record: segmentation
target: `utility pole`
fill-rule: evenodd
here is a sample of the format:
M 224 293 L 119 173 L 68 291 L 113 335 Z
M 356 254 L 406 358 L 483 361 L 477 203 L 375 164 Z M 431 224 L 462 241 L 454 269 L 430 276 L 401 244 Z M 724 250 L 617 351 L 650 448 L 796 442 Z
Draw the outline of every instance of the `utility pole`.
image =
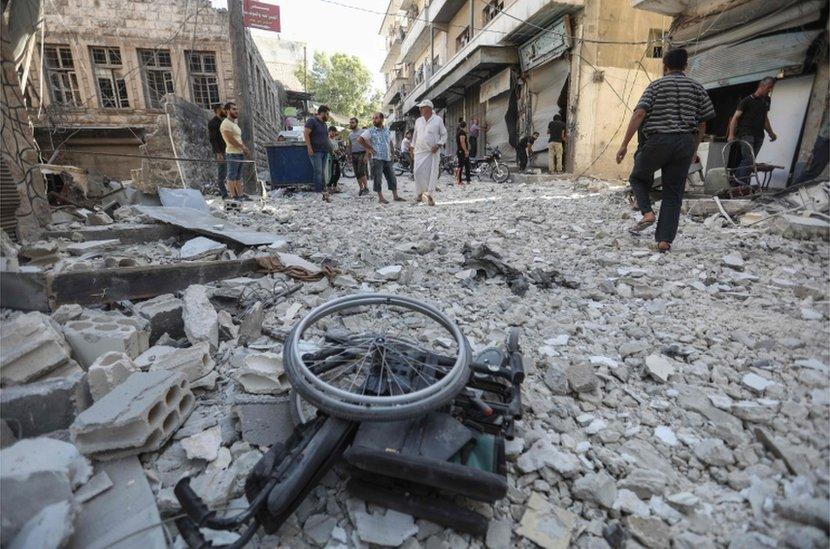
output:
M 243 20 L 243 0 L 228 0 L 229 24 L 229 35 L 234 66 L 235 86 L 235 101 L 241 113 L 238 121 L 242 134 L 243 141 L 248 147 L 251 153 L 251 160 L 256 160 L 256 154 L 253 118 L 255 114 L 255 107 L 251 92 L 254 88 L 253 75 L 248 71 L 252 70 L 247 61 L 246 36 Z M 256 185 L 256 168 L 251 169 L 246 167 L 243 171 L 244 185 L 246 192 L 258 192 Z M 251 166 L 250 163 L 243 166 Z

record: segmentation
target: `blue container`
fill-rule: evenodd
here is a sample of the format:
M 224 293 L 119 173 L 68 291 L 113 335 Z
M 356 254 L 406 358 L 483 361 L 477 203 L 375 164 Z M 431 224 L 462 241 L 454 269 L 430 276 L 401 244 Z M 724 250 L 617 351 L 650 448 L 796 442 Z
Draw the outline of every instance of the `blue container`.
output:
M 274 188 L 298 185 L 313 185 L 313 168 L 304 143 L 277 143 L 266 147 L 271 183 Z

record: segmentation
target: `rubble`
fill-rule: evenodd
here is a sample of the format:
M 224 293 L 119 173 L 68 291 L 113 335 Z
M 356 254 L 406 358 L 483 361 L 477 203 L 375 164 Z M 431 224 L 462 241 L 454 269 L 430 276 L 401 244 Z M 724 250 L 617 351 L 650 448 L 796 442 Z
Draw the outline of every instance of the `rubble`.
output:
M 136 358 L 149 347 L 149 333 L 138 327 L 134 319 L 101 316 L 67 322 L 63 328 L 67 341 L 72 348 L 73 355 L 84 368 L 88 368 L 102 355 L 109 352 L 120 352 L 125 354 L 130 358 Z
M 286 392 L 290 387 L 283 369 L 282 356 L 274 353 L 252 353 L 246 355 L 242 360 L 242 364 L 235 369 L 234 377 L 243 387 L 246 392 L 254 394 L 278 394 Z
M 186 290 L 183 297 L 183 314 L 184 330 L 189 341 L 193 344 L 203 341 L 208 341 L 212 349 L 218 348 L 219 329 L 217 312 L 208 299 L 207 288 L 201 285 L 193 285 Z
M 2 323 L 0 339 L 0 382 L 4 385 L 24 383 L 38 379 L 50 373 L 72 364 L 70 352 L 63 335 L 52 325 L 50 319 L 40 313 L 32 312 L 19 316 L 11 321 Z
M 135 308 L 136 314 L 148 320 L 150 327 L 150 343 L 154 343 L 166 332 L 171 338 L 179 338 L 185 335 L 182 315 L 183 305 L 182 301 L 171 294 L 164 294 L 138 304 Z
M 99 400 L 134 373 L 138 371 L 138 367 L 127 354 L 120 352 L 109 352 L 100 356 L 90 365 L 87 375 L 89 390 L 93 400 Z
M 82 371 L 75 371 L 61 378 L 49 379 L 3 389 L 0 393 L 0 408 L 4 420 L 14 423 L 15 433 L 22 438 L 34 437 L 66 429 L 71 425 L 77 416 L 91 404 L 86 387 L 86 377 Z

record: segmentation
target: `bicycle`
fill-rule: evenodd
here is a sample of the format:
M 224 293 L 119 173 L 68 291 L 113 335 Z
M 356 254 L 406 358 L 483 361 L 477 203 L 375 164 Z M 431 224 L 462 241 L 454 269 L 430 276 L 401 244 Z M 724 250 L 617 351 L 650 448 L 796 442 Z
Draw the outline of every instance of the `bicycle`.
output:
M 190 547 L 217 547 L 206 541 L 199 528 L 230 530 L 245 526 L 240 538 L 224 548 L 239 548 L 247 544 L 261 525 L 267 533 L 274 533 L 342 456 L 351 475 L 346 488 L 356 497 L 479 536 L 486 535 L 488 518 L 443 497 L 446 493 L 490 502 L 503 498 L 507 492 L 504 440 L 513 438 L 514 421 L 521 417 L 521 386 L 525 374 L 517 329 L 511 329 L 504 348 L 488 348 L 472 358 L 470 346 L 457 324 L 435 307 L 410 298 L 380 294 L 359 294 L 336 299 L 314 309 L 294 326 L 283 342 L 284 367 L 293 388 L 291 400 L 297 427 L 285 443 L 275 442 L 246 479 L 245 492 L 250 507 L 233 517 L 220 517 L 200 500 L 184 477 L 173 490 L 186 516 L 176 519 L 177 528 Z

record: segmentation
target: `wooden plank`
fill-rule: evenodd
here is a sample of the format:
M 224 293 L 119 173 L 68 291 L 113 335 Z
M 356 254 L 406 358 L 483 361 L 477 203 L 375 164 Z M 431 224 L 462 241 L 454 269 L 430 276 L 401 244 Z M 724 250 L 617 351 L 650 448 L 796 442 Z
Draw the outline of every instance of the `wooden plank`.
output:
M 43 233 L 42 238 L 46 240 L 56 238 L 70 238 L 74 234 L 80 234 L 84 242 L 94 240 L 119 239 L 122 244 L 133 244 L 165 240 L 172 237 L 178 237 L 189 232 L 176 226 L 158 223 L 154 224 L 96 226 L 75 230 L 47 231 Z
M 49 312 L 49 306 L 47 296 L 47 289 L 46 275 L 42 273 L 10 272 L 3 271 L 0 275 L 0 307 L 22 310 Z
M 257 271 L 260 267 L 255 259 L 240 260 L 192 262 L 164 265 L 157 265 L 104 269 L 93 271 L 58 273 L 47 278 L 47 290 L 49 298 L 49 305 L 54 309 L 63 304 L 77 303 L 83 305 L 96 305 L 124 300 L 143 299 L 174 292 L 184 289 L 193 284 L 199 284 L 243 275 Z

